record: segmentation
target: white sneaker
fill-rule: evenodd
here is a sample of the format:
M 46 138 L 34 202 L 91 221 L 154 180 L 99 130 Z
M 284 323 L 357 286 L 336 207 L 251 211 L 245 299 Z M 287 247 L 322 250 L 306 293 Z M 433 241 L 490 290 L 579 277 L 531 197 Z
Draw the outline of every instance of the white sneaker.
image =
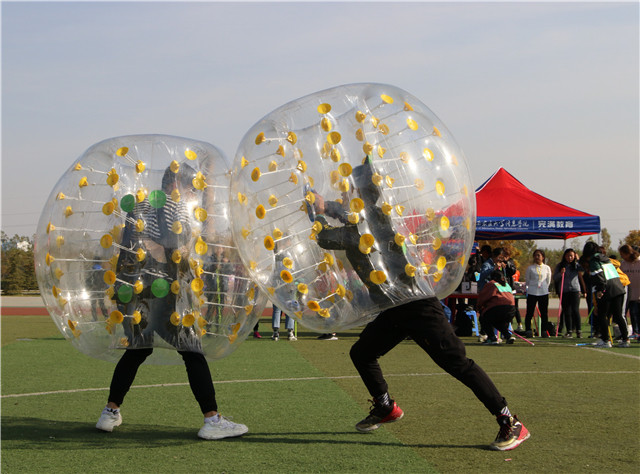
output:
M 294 331 L 292 331 L 288 333 L 288 340 L 291 341 L 297 341 L 297 338 L 293 332 Z
M 209 440 L 221 439 L 223 438 L 240 436 L 248 432 L 247 426 L 231 422 L 230 420 L 218 414 L 213 417 L 205 420 L 204 426 L 198 431 L 198 437 Z
M 611 341 L 607 340 L 607 341 L 600 339 L 592 345 L 595 347 L 607 348 L 611 348 L 612 346 Z
M 487 341 L 488 337 L 487 335 L 480 335 L 478 338 L 478 342 L 485 343 L 483 342 Z
M 100 417 L 96 425 L 97 429 L 108 432 L 112 432 L 114 427 L 121 425 L 122 419 L 119 409 L 111 409 L 105 407 L 102 412 Z

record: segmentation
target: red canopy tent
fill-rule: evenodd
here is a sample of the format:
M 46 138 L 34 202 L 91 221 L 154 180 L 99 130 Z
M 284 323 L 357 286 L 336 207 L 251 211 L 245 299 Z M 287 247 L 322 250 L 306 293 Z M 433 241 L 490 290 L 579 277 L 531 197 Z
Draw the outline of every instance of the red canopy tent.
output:
M 551 200 L 532 191 L 526 187 L 503 168 L 501 168 L 476 190 L 477 219 L 475 240 L 568 239 L 584 235 L 600 233 L 600 221 L 599 217 L 569 207 Z

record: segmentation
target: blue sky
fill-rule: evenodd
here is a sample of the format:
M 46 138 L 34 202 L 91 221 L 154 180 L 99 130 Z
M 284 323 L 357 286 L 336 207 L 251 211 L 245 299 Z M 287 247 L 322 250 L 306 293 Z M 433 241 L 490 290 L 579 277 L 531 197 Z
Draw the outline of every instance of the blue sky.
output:
M 3 2 L 2 7 L 2 229 L 9 234 L 32 235 L 49 192 L 65 170 L 91 145 L 109 137 L 143 133 L 159 133 L 189 137 L 213 143 L 232 158 L 245 132 L 269 111 L 296 98 L 337 85 L 356 82 L 378 82 L 396 85 L 418 97 L 444 121 L 464 150 L 476 187 L 502 166 L 536 192 L 567 205 L 600 216 L 602 225 L 612 234 L 614 247 L 632 229 L 640 229 L 639 8 L 637 2 L 609 3 L 437 3 L 429 2 L 247 3 Z M 563 243 L 548 241 L 542 245 L 552 247 Z

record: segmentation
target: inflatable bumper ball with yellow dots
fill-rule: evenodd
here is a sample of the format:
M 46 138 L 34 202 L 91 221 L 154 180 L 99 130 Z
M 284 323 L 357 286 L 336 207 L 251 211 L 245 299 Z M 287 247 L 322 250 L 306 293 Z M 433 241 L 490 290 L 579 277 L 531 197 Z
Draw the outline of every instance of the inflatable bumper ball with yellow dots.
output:
M 475 230 L 475 195 L 463 153 L 443 123 L 417 98 L 394 86 L 379 84 L 352 84 L 321 91 L 290 102 L 270 113 L 252 127 L 242 140 L 234 160 L 231 183 L 232 230 L 241 256 L 255 281 L 267 292 L 272 302 L 298 320 L 300 324 L 319 332 L 330 332 L 365 324 L 386 308 L 427 297 L 445 297 L 457 287 L 464 273 Z
M 149 360 L 158 363 L 181 363 L 175 349 L 202 352 L 208 360 L 219 359 L 234 350 L 251 331 L 263 309 L 266 299 L 245 272 L 231 237 L 229 218 L 229 162 L 214 145 L 185 138 L 159 135 L 138 135 L 108 139 L 88 148 L 62 176 L 54 188 L 44 208 L 37 228 L 35 261 L 37 278 L 46 307 L 60 331 L 81 353 L 107 360 L 117 360 L 124 349 L 163 347 L 171 350 L 155 351 Z

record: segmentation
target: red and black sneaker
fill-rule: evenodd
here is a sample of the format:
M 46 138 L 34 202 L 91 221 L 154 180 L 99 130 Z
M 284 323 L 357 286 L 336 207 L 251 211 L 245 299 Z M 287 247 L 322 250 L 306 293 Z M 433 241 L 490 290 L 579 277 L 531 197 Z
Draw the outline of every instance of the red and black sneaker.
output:
M 499 432 L 495 440 L 491 445 L 490 448 L 494 450 L 505 451 L 514 449 L 531 436 L 526 427 L 514 416 L 499 415 L 497 418 L 500 428 Z
M 356 424 L 356 429 L 361 432 L 369 432 L 377 429 L 382 424 L 394 422 L 401 419 L 404 415 L 402 409 L 391 399 L 391 406 L 382 406 L 376 404 L 375 400 L 370 400 L 373 405 L 368 416 Z

